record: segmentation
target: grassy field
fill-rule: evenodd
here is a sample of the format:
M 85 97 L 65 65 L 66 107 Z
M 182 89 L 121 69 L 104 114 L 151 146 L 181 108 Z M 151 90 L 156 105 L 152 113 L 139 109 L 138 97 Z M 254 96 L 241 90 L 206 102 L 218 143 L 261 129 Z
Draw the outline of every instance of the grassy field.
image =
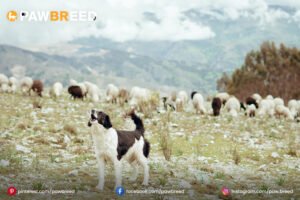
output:
M 125 194 L 121 199 L 197 199 L 300 199 L 300 123 L 274 118 L 247 118 L 241 112 L 239 118 L 232 118 L 224 113 L 221 117 L 203 116 L 197 115 L 193 112 L 171 112 L 159 113 L 155 112 L 143 116 L 146 129 L 145 137 L 151 142 L 150 163 L 150 182 L 148 187 L 141 186 L 142 180 L 142 168 L 137 182 L 128 181 L 132 170 L 128 164 L 124 162 L 123 173 L 123 185 L 126 190 L 135 189 L 145 189 L 184 190 L 184 194 L 171 195 L 155 194 L 139 195 Z M 23 96 L 19 94 L 0 94 L 0 199 L 8 199 L 6 192 L 8 186 L 13 185 L 19 190 L 74 190 L 76 194 L 18 194 L 13 199 L 120 199 L 114 192 L 114 177 L 112 165 L 107 165 L 105 190 L 101 192 L 94 189 L 98 182 L 97 166 L 92 146 L 92 141 L 87 124 L 88 120 L 87 112 L 94 107 L 104 111 L 110 115 L 114 128 L 125 130 L 127 126 L 122 116 L 129 108 L 105 103 L 94 104 L 86 101 L 72 101 L 66 96 L 55 100 L 48 97 L 43 98 Z M 294 192 L 291 194 L 232 194 L 226 197 L 221 194 L 221 189 L 224 186 L 232 190 L 246 190 L 250 189 L 267 191 L 283 189 Z

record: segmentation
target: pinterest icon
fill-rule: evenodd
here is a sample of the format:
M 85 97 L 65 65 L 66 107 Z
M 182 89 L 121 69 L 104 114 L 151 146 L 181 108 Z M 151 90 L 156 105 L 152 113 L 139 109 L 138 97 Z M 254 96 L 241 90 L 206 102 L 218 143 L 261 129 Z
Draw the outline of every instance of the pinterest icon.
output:
M 10 186 L 7 191 L 7 193 L 9 196 L 13 196 L 16 195 L 17 191 L 17 189 L 15 187 L 11 186 Z

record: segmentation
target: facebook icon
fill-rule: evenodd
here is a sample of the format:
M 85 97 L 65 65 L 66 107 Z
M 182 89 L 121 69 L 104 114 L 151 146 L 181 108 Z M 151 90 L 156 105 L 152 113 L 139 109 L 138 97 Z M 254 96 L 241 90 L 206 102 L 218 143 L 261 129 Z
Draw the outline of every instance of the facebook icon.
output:
M 123 196 L 125 193 L 125 189 L 124 188 L 120 186 L 121 187 L 117 187 L 116 190 L 116 194 L 119 196 Z

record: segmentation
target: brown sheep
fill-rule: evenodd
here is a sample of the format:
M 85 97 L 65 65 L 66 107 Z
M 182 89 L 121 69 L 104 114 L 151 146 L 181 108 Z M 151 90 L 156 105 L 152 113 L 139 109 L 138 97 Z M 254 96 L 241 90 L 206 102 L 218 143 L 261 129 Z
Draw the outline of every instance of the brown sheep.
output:
M 214 116 L 218 116 L 220 115 L 220 111 L 222 104 L 222 102 L 220 98 L 216 97 L 214 99 L 213 97 L 212 106 L 213 110 L 213 114 Z
M 122 106 L 126 103 L 128 102 L 129 98 L 129 92 L 125 89 L 120 89 L 119 94 L 118 96 L 120 105 L 122 105 Z
M 41 80 L 34 80 L 32 85 L 31 90 L 33 91 L 41 97 L 42 97 L 43 88 L 43 84 Z
M 83 100 L 84 96 L 82 89 L 81 90 L 80 86 L 74 85 L 72 87 L 71 85 L 68 89 L 68 93 L 74 98 L 75 101 L 76 98 L 81 99 Z

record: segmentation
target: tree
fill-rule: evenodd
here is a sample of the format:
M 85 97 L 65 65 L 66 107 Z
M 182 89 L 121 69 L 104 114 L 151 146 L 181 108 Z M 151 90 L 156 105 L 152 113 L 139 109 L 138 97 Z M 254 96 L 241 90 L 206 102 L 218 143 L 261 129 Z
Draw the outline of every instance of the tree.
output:
M 281 43 L 278 49 L 274 42 L 265 42 L 261 44 L 259 51 L 252 51 L 247 54 L 243 65 L 238 69 L 236 69 L 230 77 L 225 73 L 217 82 L 217 90 L 224 90 L 231 94 L 232 94 L 243 100 L 254 93 L 258 93 L 263 96 L 270 94 L 276 97 L 278 96 L 286 100 L 286 101 L 293 98 L 300 99 L 300 50 L 296 48 L 290 48 Z

